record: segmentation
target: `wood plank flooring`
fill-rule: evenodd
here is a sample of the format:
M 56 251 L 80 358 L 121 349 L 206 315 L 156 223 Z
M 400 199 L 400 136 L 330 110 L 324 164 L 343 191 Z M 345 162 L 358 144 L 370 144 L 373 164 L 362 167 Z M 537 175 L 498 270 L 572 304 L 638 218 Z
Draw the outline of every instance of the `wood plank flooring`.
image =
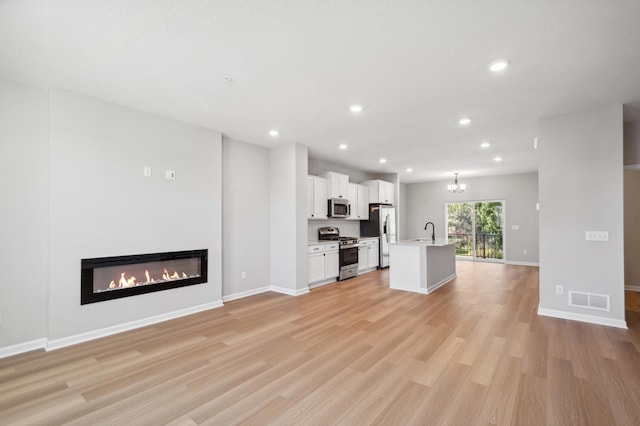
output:
M 0 425 L 26 424 L 123 425 L 339 424 L 414 425 L 640 425 L 640 294 L 627 296 L 627 318 L 629 331 L 537 316 L 538 294 L 538 268 L 485 263 L 457 262 L 458 278 L 429 296 L 388 289 L 388 271 L 377 271 L 346 281 L 312 290 L 308 295 L 296 297 L 267 293 L 227 303 L 224 307 L 47 353 L 39 351 L 0 360 Z

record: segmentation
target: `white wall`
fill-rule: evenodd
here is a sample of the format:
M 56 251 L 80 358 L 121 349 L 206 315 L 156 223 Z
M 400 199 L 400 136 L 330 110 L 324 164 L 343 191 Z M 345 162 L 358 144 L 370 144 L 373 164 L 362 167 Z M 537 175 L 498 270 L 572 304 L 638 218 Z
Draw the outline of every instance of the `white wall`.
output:
M 623 200 L 623 129 L 622 105 L 607 107 L 547 118 L 540 121 L 539 135 L 540 253 L 540 309 L 556 316 L 575 314 L 608 319 L 619 326 L 624 325 Z M 611 311 L 607 312 L 568 306 L 568 290 L 572 290 L 611 295 Z M 609 231 L 609 242 L 585 242 L 585 231 Z M 564 285 L 565 295 L 555 295 L 555 285 Z
M 221 300 L 221 137 L 219 133 L 113 104 L 59 90 L 52 90 L 50 97 L 50 192 L 49 339 L 56 339 L 214 302 Z M 80 259 L 85 258 L 196 249 L 209 249 L 209 283 L 87 305 L 80 306 Z M 175 170 L 177 178 L 173 181 L 164 179 L 164 169 Z M 151 166 L 154 174 L 149 178 L 143 177 L 143 166 Z
M 0 195 L 1 199 L 0 218 L 0 238 L 1 246 L 0 267 L 0 313 L 2 323 L 0 327 L 0 348 L 21 344 L 43 338 L 46 334 L 47 300 L 48 220 L 48 93 L 43 90 L 0 79 Z
M 399 240 L 409 239 L 407 224 L 407 186 L 409 185 L 403 183 L 399 183 L 398 194 L 399 200 L 396 204 L 398 205 L 398 236 Z
M 307 281 L 307 207 L 307 147 L 297 144 L 287 144 L 270 149 L 270 188 L 271 234 L 270 254 L 271 264 L 271 285 L 274 290 L 290 294 L 300 294 L 308 290 Z
M 447 187 L 448 181 L 406 184 L 406 227 L 404 231 L 407 238 L 431 236 L 423 229 L 427 221 L 434 222 L 436 237 L 446 238 L 446 219 L 445 206 L 447 202 L 481 201 L 490 200 L 504 200 L 506 221 L 505 232 L 505 260 L 509 262 L 538 263 L 538 220 L 536 206 L 538 200 L 537 173 L 527 173 L 467 179 L 460 179 L 461 183 L 465 183 L 467 190 L 463 193 L 449 193 Z M 512 230 L 512 225 L 518 225 L 520 230 Z M 523 254 L 523 250 L 527 250 L 527 255 Z
M 375 174 L 359 170 L 346 166 L 310 157 L 308 160 L 308 174 L 318 176 L 326 172 L 331 172 L 331 171 L 348 175 L 350 183 L 360 183 L 369 180 L 376 179 Z
M 269 149 L 251 144 L 229 139 L 225 137 L 222 144 L 223 178 L 223 272 L 223 297 L 228 297 L 243 294 L 247 294 L 270 285 L 270 205 L 269 168 L 270 154 Z M 242 272 L 246 272 L 246 279 L 242 280 Z

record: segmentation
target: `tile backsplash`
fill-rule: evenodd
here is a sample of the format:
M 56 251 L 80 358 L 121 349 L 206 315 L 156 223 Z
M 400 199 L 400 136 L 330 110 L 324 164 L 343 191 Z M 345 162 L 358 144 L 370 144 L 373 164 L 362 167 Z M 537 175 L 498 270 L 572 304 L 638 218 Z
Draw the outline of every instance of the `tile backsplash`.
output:
M 325 227 L 329 227 L 329 226 L 338 228 L 341 236 L 358 237 L 360 236 L 360 221 L 355 220 L 335 219 L 330 219 L 326 220 L 308 220 L 308 240 L 313 241 L 318 240 L 318 228 Z

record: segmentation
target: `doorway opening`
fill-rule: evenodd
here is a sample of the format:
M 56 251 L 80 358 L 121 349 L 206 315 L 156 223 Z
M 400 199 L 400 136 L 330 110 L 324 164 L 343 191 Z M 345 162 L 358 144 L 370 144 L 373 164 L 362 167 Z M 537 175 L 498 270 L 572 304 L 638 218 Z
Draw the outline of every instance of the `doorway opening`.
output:
M 504 201 L 496 200 L 492 201 L 451 203 L 446 203 L 447 241 L 456 243 L 456 257 L 464 259 L 500 262 L 504 261 L 504 236 L 505 210 Z

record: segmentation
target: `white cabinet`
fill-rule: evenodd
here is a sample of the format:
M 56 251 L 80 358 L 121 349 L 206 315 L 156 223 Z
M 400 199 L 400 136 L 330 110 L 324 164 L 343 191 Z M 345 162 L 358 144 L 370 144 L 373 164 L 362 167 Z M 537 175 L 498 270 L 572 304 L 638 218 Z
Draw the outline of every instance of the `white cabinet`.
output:
M 379 180 L 365 181 L 363 184 L 367 186 L 369 190 L 369 203 L 375 203 L 394 204 L 395 200 L 395 188 L 393 183 L 385 181 Z
M 348 189 L 349 177 L 350 176 L 334 172 L 327 172 L 321 175 L 327 179 L 328 193 L 328 198 L 341 198 L 348 199 Z
M 376 240 L 375 243 L 369 245 L 368 248 L 368 264 L 369 268 L 377 268 L 379 265 L 379 244 Z
M 359 220 L 369 220 L 369 205 L 370 201 L 369 195 L 369 191 L 367 187 L 362 185 L 357 185 L 358 192 L 358 196 L 357 215 Z
M 379 267 L 379 243 L 378 239 L 361 239 L 360 241 L 358 265 L 358 272 L 368 271 L 375 268 Z
M 338 243 L 330 243 L 326 244 L 316 244 L 308 246 L 308 283 L 310 284 L 323 281 L 333 281 L 339 274 L 339 247 Z
M 308 282 L 311 283 L 323 280 L 325 275 L 325 253 L 322 252 L 318 253 L 312 253 L 308 255 Z
M 349 202 L 350 200 L 351 215 L 347 220 L 368 220 L 369 218 L 368 214 L 369 200 L 369 191 L 366 186 L 350 183 L 349 182 L 347 192 Z
M 337 249 L 334 251 L 327 251 L 325 254 L 325 279 L 335 278 L 339 276 L 339 252 Z
M 307 204 L 308 212 L 308 219 L 327 219 L 327 202 L 328 198 L 327 189 L 327 180 L 321 177 L 308 175 L 308 200 Z

